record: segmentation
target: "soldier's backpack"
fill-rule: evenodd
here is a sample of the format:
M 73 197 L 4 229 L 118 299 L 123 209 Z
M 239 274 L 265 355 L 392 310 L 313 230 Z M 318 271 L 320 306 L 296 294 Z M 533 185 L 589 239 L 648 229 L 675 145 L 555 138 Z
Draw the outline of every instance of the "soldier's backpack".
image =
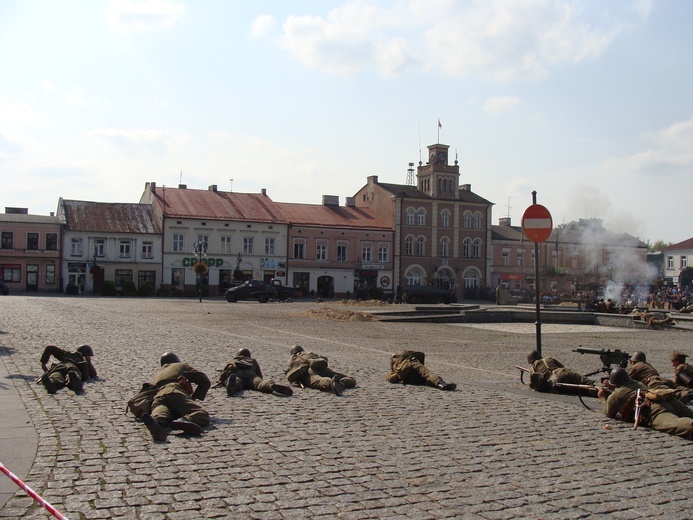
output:
M 144 383 L 140 391 L 128 401 L 127 405 L 126 412 L 129 410 L 138 420 L 144 413 L 151 413 L 152 402 L 158 390 L 156 386 L 150 383 Z
M 652 402 L 659 402 L 668 401 L 676 397 L 676 390 L 667 388 L 659 388 L 655 389 L 649 389 L 645 394 L 645 398 Z
M 309 365 L 305 362 L 294 364 L 294 365 L 286 369 L 286 377 L 289 382 L 293 384 L 300 383 L 303 379 L 308 373 L 309 369 Z
M 394 354 L 391 358 L 391 366 L 397 363 L 400 363 L 406 359 L 415 358 L 423 365 L 425 361 L 425 355 L 423 352 L 406 350 Z

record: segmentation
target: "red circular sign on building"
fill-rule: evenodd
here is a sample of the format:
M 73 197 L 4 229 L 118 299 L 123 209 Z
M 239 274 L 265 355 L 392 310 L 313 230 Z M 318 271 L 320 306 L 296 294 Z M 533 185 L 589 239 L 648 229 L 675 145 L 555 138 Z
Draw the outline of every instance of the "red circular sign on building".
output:
M 534 204 L 526 209 L 522 219 L 522 227 L 525 234 L 530 241 L 537 243 L 546 241 L 552 232 L 553 227 L 551 215 L 547 208 L 539 204 Z
M 380 280 L 381 285 L 384 287 L 388 287 L 390 283 L 390 281 L 389 277 L 385 276 L 382 276 Z

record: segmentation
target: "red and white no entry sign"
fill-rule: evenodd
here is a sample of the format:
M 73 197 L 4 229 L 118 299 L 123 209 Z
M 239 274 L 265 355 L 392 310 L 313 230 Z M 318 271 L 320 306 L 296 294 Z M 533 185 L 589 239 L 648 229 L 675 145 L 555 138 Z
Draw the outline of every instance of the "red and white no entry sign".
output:
M 539 204 L 532 204 L 525 212 L 522 219 L 522 227 L 525 234 L 530 241 L 537 243 L 544 242 L 550 235 L 553 227 L 551 215 L 547 208 Z

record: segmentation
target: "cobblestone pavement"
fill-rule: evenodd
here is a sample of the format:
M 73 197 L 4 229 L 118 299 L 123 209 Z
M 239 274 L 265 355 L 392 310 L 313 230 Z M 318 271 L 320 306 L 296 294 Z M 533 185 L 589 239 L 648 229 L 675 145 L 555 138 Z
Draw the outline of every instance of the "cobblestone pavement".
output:
M 14 379 L 39 436 L 38 454 L 25 482 L 70 518 L 197 519 L 201 518 L 486 519 L 528 518 L 561 519 L 597 517 L 685 519 L 693 517 L 690 470 L 693 443 L 645 429 L 636 430 L 582 407 L 576 397 L 539 395 L 521 384 L 514 364 L 526 365 L 526 354 L 536 346 L 536 337 L 525 327 L 398 323 L 325 319 L 305 315 L 309 309 L 338 305 L 310 303 L 268 304 L 186 300 L 12 296 L 3 300 L 0 339 L 9 373 L 38 376 L 40 353 L 48 343 L 71 349 L 86 342 L 93 347 L 101 380 L 87 384 L 81 397 L 63 389 L 52 397 L 29 378 Z M 239 347 L 249 347 L 266 374 L 280 382 L 293 343 L 329 356 L 331 367 L 354 376 L 359 385 L 340 396 L 299 388 L 290 399 L 250 391 L 229 399 L 223 388 L 211 390 L 203 404 L 213 415 L 212 426 L 199 438 L 171 435 L 168 443 L 153 443 L 146 428 L 124 412 L 125 402 L 156 372 L 160 354 L 169 349 L 213 379 Z M 598 357 L 571 352 L 580 345 L 644 351 L 664 375 L 673 373 L 667 354 L 677 348 L 693 354 L 691 331 L 550 327 L 542 337 L 543 352 L 585 373 L 600 368 Z M 456 392 L 388 384 L 385 380 L 390 353 L 405 348 L 424 350 L 428 367 L 459 386 Z M 47 514 L 19 489 L 0 512 L 2 518 L 47 518 Z

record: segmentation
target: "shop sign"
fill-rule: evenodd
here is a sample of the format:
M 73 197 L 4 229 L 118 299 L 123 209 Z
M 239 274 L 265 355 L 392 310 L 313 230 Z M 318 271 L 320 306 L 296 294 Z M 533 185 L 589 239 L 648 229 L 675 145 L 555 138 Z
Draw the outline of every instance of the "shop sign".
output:
M 224 260 L 221 258 L 202 258 L 201 261 L 209 267 L 219 267 L 224 264 Z M 187 257 L 182 259 L 182 265 L 185 267 L 190 267 L 194 265 L 194 264 L 198 262 L 198 258 L 194 257 Z

